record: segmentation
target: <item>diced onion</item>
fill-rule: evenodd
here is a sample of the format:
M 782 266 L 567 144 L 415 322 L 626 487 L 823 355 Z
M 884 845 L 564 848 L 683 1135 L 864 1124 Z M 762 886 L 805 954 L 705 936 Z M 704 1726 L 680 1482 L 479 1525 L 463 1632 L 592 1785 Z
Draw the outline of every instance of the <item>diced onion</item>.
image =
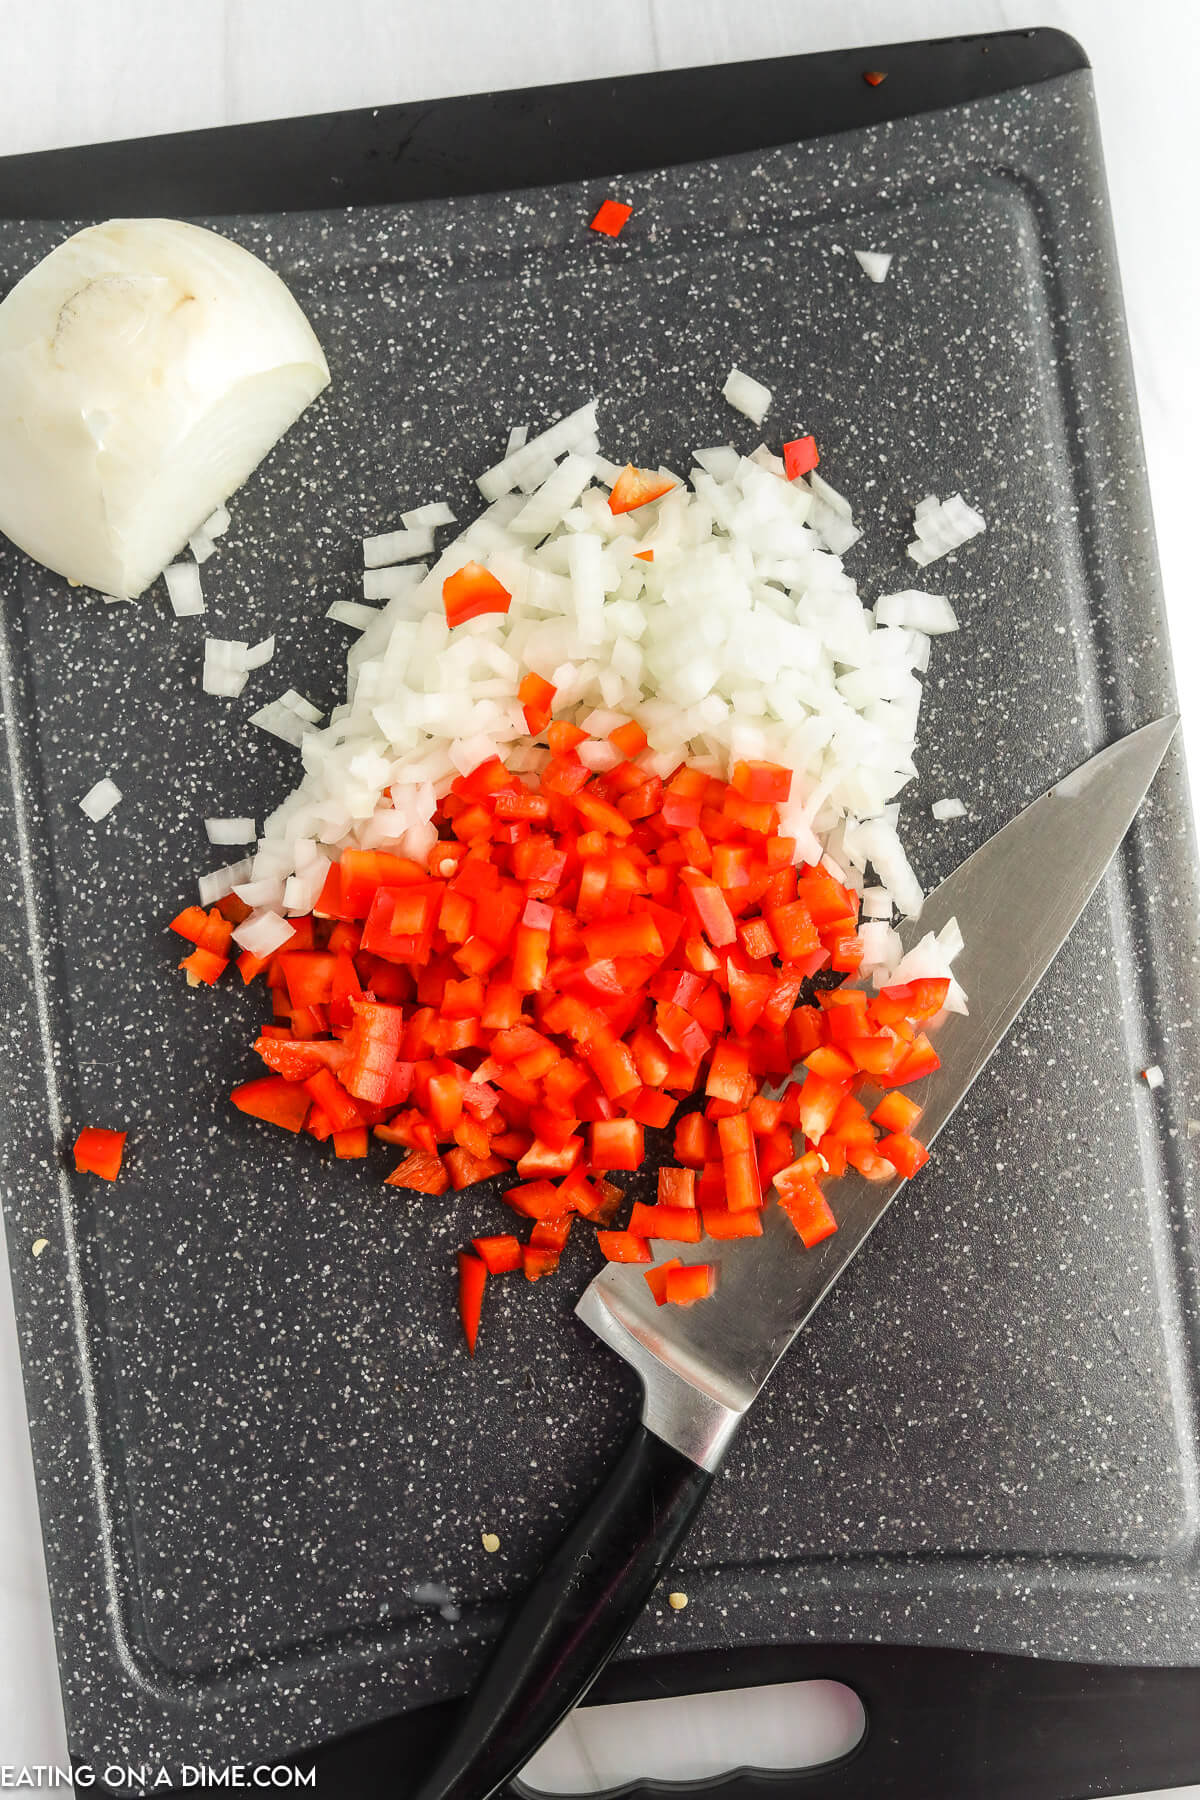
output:
M 220 818 L 206 817 L 204 823 L 209 842 L 215 845 L 226 846 L 254 843 L 256 836 L 255 820 L 251 818 Z
M 400 515 L 402 525 L 410 530 L 425 528 L 432 529 L 450 525 L 456 522 L 456 515 L 446 501 L 425 503 Z
M 253 859 L 248 857 L 238 862 L 200 876 L 198 880 L 199 897 L 202 905 L 211 906 L 234 891 L 237 885 L 250 877 Z
M 721 391 L 724 399 L 733 407 L 748 417 L 756 424 L 762 423 L 771 404 L 772 394 L 770 390 L 752 377 L 735 367 L 730 372 Z
M 341 600 L 336 600 L 326 610 L 325 617 L 363 632 L 379 618 L 381 613 L 378 608 L 361 603 Z
M 931 807 L 931 812 L 934 819 L 941 822 L 965 816 L 967 809 L 962 800 L 956 797 L 947 797 L 934 802 Z
M 123 797 L 122 792 L 110 778 L 105 777 L 97 781 L 79 801 L 80 808 L 94 822 L 98 822 L 110 814 Z
M 295 690 L 288 690 L 276 700 L 270 702 L 251 715 L 249 722 L 298 748 L 314 724 L 318 724 L 324 715 Z
M 1143 1071 L 1143 1078 L 1150 1089 L 1155 1090 L 1162 1087 L 1165 1079 L 1161 1067 L 1157 1065 L 1151 1065 Z
M 364 565 L 367 569 L 376 569 L 428 556 L 434 548 L 434 536 L 432 528 L 407 528 L 364 539 L 362 545 Z
M 947 554 L 986 530 L 985 519 L 956 493 L 939 503 L 935 496 L 927 496 L 914 510 L 915 539 L 907 546 L 907 555 L 922 567 Z
M 893 259 L 893 253 L 885 253 L 866 250 L 855 249 L 853 253 L 860 266 L 873 282 L 881 283 L 885 280 Z
M 244 950 L 256 957 L 267 957 L 293 937 L 293 928 L 277 913 L 269 909 L 251 913 L 233 932 L 233 939 Z
M 200 615 L 206 610 L 202 593 L 199 568 L 196 563 L 179 562 L 169 565 L 163 572 L 169 598 L 174 614 L 178 617 Z

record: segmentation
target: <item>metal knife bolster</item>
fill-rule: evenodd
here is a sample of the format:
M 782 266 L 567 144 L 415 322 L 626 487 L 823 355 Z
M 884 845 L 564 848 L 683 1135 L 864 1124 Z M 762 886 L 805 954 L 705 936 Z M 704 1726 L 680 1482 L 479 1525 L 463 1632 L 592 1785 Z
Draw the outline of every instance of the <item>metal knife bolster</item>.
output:
M 715 1391 L 720 1385 L 713 1373 L 690 1358 L 676 1356 L 677 1347 L 661 1335 L 656 1342 L 634 1322 L 623 1321 L 611 1307 L 607 1294 L 593 1282 L 578 1302 L 576 1313 L 604 1342 L 636 1370 L 643 1383 L 642 1423 L 651 1431 L 702 1468 L 715 1471 L 755 1394 L 754 1388 L 738 1395 L 731 1387 L 724 1395 Z

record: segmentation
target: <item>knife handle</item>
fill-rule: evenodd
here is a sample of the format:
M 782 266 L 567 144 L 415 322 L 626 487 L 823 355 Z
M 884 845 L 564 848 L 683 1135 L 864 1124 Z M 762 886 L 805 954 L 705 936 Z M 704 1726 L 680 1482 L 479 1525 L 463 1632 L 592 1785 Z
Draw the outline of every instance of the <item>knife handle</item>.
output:
M 479 1682 L 451 1724 L 451 1740 L 444 1756 L 417 1792 L 415 1800 L 486 1800 L 525 1764 L 589 1687 L 629 1632 L 707 1492 L 713 1475 L 640 1424 L 617 1464 L 516 1607 Z

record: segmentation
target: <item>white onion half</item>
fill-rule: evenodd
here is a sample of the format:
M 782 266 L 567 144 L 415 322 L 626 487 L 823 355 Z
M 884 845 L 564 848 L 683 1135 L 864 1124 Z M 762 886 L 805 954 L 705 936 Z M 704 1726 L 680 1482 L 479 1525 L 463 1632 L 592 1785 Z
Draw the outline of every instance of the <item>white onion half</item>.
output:
M 249 251 L 215 233 L 176 220 L 116 220 L 88 228 L 52 250 L 0 303 L 0 529 L 33 558 L 71 580 L 126 599 L 139 595 L 245 479 L 330 378 L 326 360 L 306 318 L 280 278 Z

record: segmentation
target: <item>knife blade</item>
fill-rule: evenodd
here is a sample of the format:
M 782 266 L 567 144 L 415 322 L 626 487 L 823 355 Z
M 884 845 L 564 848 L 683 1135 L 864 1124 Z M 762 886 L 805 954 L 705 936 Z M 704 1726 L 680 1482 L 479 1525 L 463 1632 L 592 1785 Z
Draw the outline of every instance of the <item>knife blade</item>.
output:
M 907 921 L 900 934 L 905 947 L 957 917 L 966 945 L 954 968 L 969 996 L 969 1015 L 948 1014 L 934 1033 L 942 1069 L 904 1090 L 924 1108 L 918 1135 L 928 1145 L 953 1114 L 1072 930 L 1127 830 L 1177 727 L 1177 718 L 1156 721 L 1103 750 L 1036 800 L 980 847 L 928 897 L 918 919 Z M 698 1462 L 715 1467 L 733 1430 L 797 1332 L 865 1241 L 904 1184 L 901 1178 L 880 1185 L 850 1172 L 827 1190 L 838 1219 L 838 1231 L 807 1251 L 777 1206 L 766 1211 L 762 1238 L 738 1240 L 735 1254 L 722 1256 L 717 1292 L 700 1307 L 658 1307 L 640 1268 L 612 1264 L 594 1278 L 575 1309 L 582 1320 L 637 1369 L 647 1386 L 644 1420 L 651 1429 Z M 686 1262 L 712 1260 L 712 1245 L 670 1244 L 668 1254 Z
M 870 1234 L 904 1183 L 871 1184 L 855 1174 L 829 1185 L 839 1229 L 812 1250 L 805 1250 L 778 1207 L 767 1202 L 762 1237 L 725 1246 L 715 1296 L 692 1308 L 656 1306 L 640 1267 L 609 1266 L 592 1281 L 576 1308 L 579 1318 L 639 1372 L 644 1392 L 642 1419 L 622 1458 L 548 1561 L 509 1622 L 434 1771 L 419 1788 L 417 1800 L 485 1800 L 518 1771 L 590 1685 L 626 1635 L 693 1519 L 741 1419 L 784 1352 Z M 907 944 L 957 916 L 966 944 L 956 968 L 969 996 L 969 1015 L 947 1015 L 936 1030 L 941 1070 L 908 1090 L 924 1107 L 920 1135 L 928 1143 L 951 1117 L 1053 960 L 1101 880 L 1140 805 L 1178 725 L 1170 716 L 1127 735 L 1060 780 L 977 850 L 928 898 L 920 916 L 901 933 Z M 670 1245 L 671 1252 L 691 1261 L 712 1259 L 712 1247 Z

